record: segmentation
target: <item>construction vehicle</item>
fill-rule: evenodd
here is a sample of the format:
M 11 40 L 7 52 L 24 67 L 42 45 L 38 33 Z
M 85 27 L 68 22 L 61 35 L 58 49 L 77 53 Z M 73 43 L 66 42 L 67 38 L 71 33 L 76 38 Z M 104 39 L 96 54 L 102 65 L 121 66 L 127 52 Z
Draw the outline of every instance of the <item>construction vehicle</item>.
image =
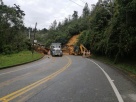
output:
M 74 55 L 81 55 L 86 52 L 88 52 L 87 48 L 85 48 L 83 44 L 78 45 L 80 46 L 74 46 L 74 47 L 73 51 Z
M 52 43 L 50 47 L 50 51 L 52 56 L 62 56 L 64 54 L 62 52 L 61 43 Z
M 85 48 L 83 44 L 78 45 L 80 46 L 70 45 L 66 45 L 67 49 L 69 53 L 69 55 L 82 55 L 83 53 L 88 51 L 87 48 Z
M 73 35 L 75 36 L 71 37 L 67 44 L 63 47 L 63 52 L 64 54 L 75 55 L 88 55 L 89 57 L 90 51 L 86 49 L 88 48 L 84 48 L 86 47 L 82 44 L 78 44 L 77 41 L 78 43 L 78 37 L 81 35 L 79 34 L 77 35 Z
M 88 51 L 84 46 L 83 44 L 80 44 L 80 53 L 83 54 L 83 53 Z

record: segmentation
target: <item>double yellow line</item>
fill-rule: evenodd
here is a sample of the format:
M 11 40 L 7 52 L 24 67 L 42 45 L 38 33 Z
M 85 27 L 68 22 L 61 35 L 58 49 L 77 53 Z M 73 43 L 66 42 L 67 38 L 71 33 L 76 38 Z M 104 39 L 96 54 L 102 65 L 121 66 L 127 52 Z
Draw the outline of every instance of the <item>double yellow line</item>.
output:
M 58 75 L 59 74 L 66 70 L 71 64 L 72 62 L 70 58 L 68 57 L 67 56 L 68 62 L 63 68 L 62 68 L 50 75 L 38 81 L 23 88 L 12 93 L 5 96 L 1 98 L 0 97 L 0 101 L 4 102 L 8 102 L 12 100 L 25 93 L 31 90 L 44 83 L 52 79 Z

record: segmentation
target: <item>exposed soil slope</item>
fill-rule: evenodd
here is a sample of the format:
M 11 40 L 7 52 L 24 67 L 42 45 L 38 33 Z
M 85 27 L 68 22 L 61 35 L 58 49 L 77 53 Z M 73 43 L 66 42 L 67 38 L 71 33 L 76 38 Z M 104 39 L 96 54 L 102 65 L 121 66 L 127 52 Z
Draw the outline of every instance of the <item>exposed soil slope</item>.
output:
M 68 42 L 66 45 L 76 45 L 74 44 L 78 41 L 79 33 L 78 35 L 74 35 Z
M 73 50 L 74 52 L 74 46 L 78 40 L 79 34 L 78 35 L 74 35 L 68 42 L 63 49 L 63 53 L 68 54 L 74 54 Z

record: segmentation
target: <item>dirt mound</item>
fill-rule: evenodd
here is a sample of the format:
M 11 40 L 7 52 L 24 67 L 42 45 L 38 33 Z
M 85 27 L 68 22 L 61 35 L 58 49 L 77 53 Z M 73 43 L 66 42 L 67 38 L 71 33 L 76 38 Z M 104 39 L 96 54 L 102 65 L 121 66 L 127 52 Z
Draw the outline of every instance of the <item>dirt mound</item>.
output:
M 35 51 L 36 51 L 40 53 L 47 54 L 49 50 L 49 49 L 44 47 L 44 46 L 35 45 Z
M 78 40 L 79 34 L 78 35 L 74 35 L 68 42 L 66 45 L 75 45 Z
M 79 33 L 78 35 L 74 35 L 68 42 L 63 49 L 63 53 L 67 54 L 71 54 L 69 55 L 74 54 L 74 46 L 77 42 L 78 41 Z

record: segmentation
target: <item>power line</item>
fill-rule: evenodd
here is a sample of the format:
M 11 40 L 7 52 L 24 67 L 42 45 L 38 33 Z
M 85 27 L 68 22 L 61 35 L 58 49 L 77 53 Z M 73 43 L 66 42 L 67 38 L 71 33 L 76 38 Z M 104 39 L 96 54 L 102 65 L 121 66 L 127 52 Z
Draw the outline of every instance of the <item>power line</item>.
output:
M 81 1 L 85 4 L 88 3 L 86 4 L 95 5 L 93 4 L 92 4 L 88 2 L 87 2 L 84 0 L 85 1 L 81 0 L 79 1 Z
M 81 2 L 86 3 L 85 1 L 81 0 L 79 1 L 83 1 Z
M 76 4 L 81 7 L 82 7 L 84 6 L 80 5 L 77 3 L 71 0 L 70 1 Z

